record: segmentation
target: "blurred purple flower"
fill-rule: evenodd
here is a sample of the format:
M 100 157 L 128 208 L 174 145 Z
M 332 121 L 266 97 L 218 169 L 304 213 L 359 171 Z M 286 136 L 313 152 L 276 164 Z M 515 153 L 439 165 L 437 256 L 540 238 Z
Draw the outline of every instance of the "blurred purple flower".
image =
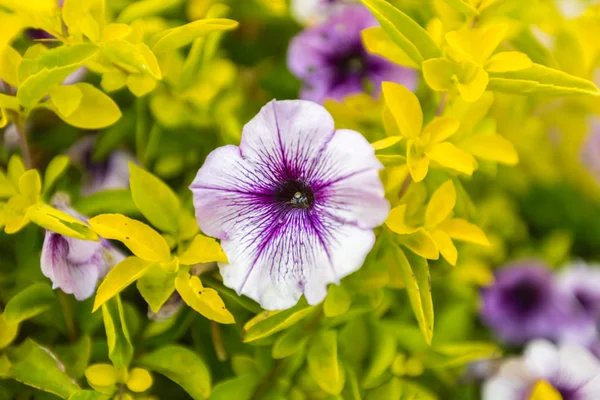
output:
M 94 193 L 106 190 L 123 189 L 129 187 L 129 162 L 136 162 L 135 158 L 129 153 L 123 150 L 118 149 L 114 151 L 104 160 L 95 161 L 92 157 L 96 139 L 95 136 L 88 136 L 83 138 L 73 145 L 69 151 L 70 158 L 77 164 L 87 172 L 87 176 L 82 187 L 81 191 L 83 195 L 90 195 Z
M 54 289 L 59 288 L 66 293 L 73 294 L 77 300 L 82 301 L 93 295 L 98 280 L 104 277 L 108 270 L 124 259 L 124 255 L 116 249 L 106 240 L 101 238 L 99 242 L 80 240 L 64 236 L 51 231 L 46 231 L 41 256 L 41 272 L 52 281 Z M 64 195 L 60 194 L 53 199 L 53 206 L 87 223 L 87 219 L 70 207 Z
M 581 149 L 580 155 L 582 164 L 593 177 L 600 183 L 600 118 L 596 118 L 591 121 L 589 131 Z
M 590 264 L 579 262 L 574 264 L 569 265 L 559 274 L 557 279 L 559 287 L 566 293 L 576 299 L 577 303 L 588 317 L 595 320 L 600 316 L 600 265 Z
M 416 89 L 417 79 L 416 71 L 396 65 L 379 56 L 367 53 L 361 38 L 361 31 L 366 28 L 378 25 L 377 21 L 364 6 L 349 6 L 336 13 L 324 22 L 306 29 L 291 40 L 288 52 L 288 66 L 291 72 L 305 83 L 301 93 L 301 98 L 321 103 L 328 98 L 340 101 L 347 95 L 363 92 L 370 87 L 374 95 L 379 95 L 382 81 L 389 81 L 403 84 L 411 90 Z
M 571 344 L 562 344 L 558 346 L 544 340 L 537 340 L 528 344 L 522 357 L 514 357 L 506 360 L 496 375 L 484 384 L 482 396 L 482 400 L 519 400 L 528 399 L 536 384 L 540 381 L 545 381 L 559 392 L 563 400 L 598 400 L 600 396 L 600 361 L 583 346 Z
M 485 323 L 500 337 L 504 340 L 511 343 L 519 343 L 536 338 L 557 338 L 564 330 L 567 325 L 573 322 L 570 316 L 570 304 L 569 297 L 561 293 L 556 284 L 553 275 L 541 261 L 530 260 L 516 263 L 503 268 L 497 272 L 495 283 L 483 290 L 481 316 Z
M 308 24 L 324 20 L 333 13 L 350 4 L 357 4 L 359 0 L 292 0 L 290 6 L 292 14 L 297 21 L 303 24 Z
M 203 232 L 219 239 L 230 263 L 219 265 L 225 285 L 259 302 L 263 308 L 270 310 L 290 308 L 304 294 L 309 304 L 317 304 L 324 299 L 328 285 L 359 269 L 376 240 L 372 228 L 383 223 L 390 211 L 378 173 L 383 167 L 374 154 L 373 148 L 360 133 L 349 130 L 335 130 L 333 119 L 323 107 L 307 100 L 271 101 L 244 127 L 240 146 L 225 146 L 212 151 L 191 185 L 198 223 Z

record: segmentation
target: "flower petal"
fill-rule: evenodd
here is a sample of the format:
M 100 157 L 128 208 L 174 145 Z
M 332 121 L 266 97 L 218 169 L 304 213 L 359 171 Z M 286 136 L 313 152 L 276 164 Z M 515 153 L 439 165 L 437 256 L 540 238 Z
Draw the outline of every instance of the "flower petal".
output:
M 558 351 L 560 360 L 558 372 L 552 381 L 553 386 L 576 389 L 581 387 L 600 374 L 600 361 L 590 352 L 584 346 L 573 344 L 564 344 L 560 346 Z
M 431 160 L 435 161 L 444 168 L 448 168 L 471 176 L 477 164 L 472 155 L 458 148 L 450 142 L 443 142 L 443 143 L 435 144 L 425 151 L 425 153 Z
M 540 379 L 549 380 L 557 375 L 559 367 L 559 352 L 555 345 L 546 340 L 535 340 L 529 344 L 525 350 L 524 357 L 524 361 L 528 371 L 536 378 Z

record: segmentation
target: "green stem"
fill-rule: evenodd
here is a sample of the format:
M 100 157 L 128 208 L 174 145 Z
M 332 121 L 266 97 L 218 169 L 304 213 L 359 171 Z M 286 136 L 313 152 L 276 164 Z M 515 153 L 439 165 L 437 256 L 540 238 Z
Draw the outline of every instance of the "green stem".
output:
M 65 320 L 65 322 L 69 339 L 70 342 L 74 342 L 77 336 L 76 329 L 73 316 L 68 297 L 62 290 L 58 290 L 58 297 L 63 313 Z
M 227 353 L 223 345 L 222 335 L 221 334 L 220 325 L 214 321 L 210 321 L 211 331 L 213 342 L 217 356 L 220 361 L 224 361 L 227 360 Z

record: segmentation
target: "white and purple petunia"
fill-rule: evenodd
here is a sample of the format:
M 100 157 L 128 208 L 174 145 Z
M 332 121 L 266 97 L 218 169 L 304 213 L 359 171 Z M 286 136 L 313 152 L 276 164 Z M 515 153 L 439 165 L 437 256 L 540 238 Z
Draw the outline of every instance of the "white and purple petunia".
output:
M 382 81 L 390 81 L 405 85 L 411 90 L 416 89 L 417 79 L 416 71 L 396 65 L 379 56 L 367 53 L 361 38 L 361 30 L 378 25 L 377 21 L 366 7 L 357 5 L 342 8 L 327 20 L 304 30 L 292 39 L 288 51 L 288 69 L 302 81 L 304 86 L 301 92 L 301 98 L 321 103 L 330 98 L 338 101 L 349 95 L 370 90 L 373 95 L 379 95 Z
M 551 385 L 555 390 L 559 392 L 563 400 L 595 400 L 600 399 L 600 361 L 584 347 L 576 344 L 562 344 L 558 346 L 544 340 L 537 340 L 528 344 L 522 357 L 507 359 L 499 370 L 499 372 L 484 384 L 482 396 L 483 400 L 521 400 L 528 399 L 537 383 L 542 380 Z
M 557 278 L 559 288 L 569 295 L 574 297 L 584 314 L 593 320 L 597 320 L 600 316 L 600 265 L 596 264 L 591 264 L 580 261 L 567 265 L 561 272 Z
M 229 145 L 214 150 L 207 158 L 190 187 L 193 193 L 197 220 L 203 232 L 220 240 L 230 263 L 219 265 L 225 285 L 257 301 L 267 310 L 285 309 L 294 305 L 304 293 L 309 304 L 317 304 L 325 298 L 328 283 L 338 283 L 340 279 L 359 269 L 375 241 L 373 228 L 383 223 L 388 215 L 389 207 L 378 172 L 383 167 L 374 154 L 373 148 L 360 133 L 350 130 L 335 130 L 332 116 L 321 106 L 307 100 L 271 101 L 244 127 L 240 147 Z
M 537 338 L 559 339 L 568 333 L 574 337 L 581 327 L 582 335 L 593 335 L 593 328 L 586 319 L 581 319 L 574 305 L 573 299 L 558 288 L 554 277 L 549 269 L 542 262 L 534 260 L 526 260 L 504 267 L 497 272 L 495 282 L 484 290 L 482 294 L 482 303 L 481 316 L 483 320 L 494 332 L 498 336 L 508 343 L 520 343 Z
M 80 240 L 64 236 L 51 231 L 46 231 L 41 256 L 41 272 L 52 281 L 54 289 L 59 288 L 66 293 L 74 295 L 76 299 L 82 301 L 92 296 L 95 290 L 97 282 L 115 265 L 125 258 L 123 254 L 112 246 L 107 240 L 101 238 L 99 242 Z M 86 218 L 79 214 L 69 206 L 67 199 L 60 193 L 53 201 L 53 206 L 87 223 Z

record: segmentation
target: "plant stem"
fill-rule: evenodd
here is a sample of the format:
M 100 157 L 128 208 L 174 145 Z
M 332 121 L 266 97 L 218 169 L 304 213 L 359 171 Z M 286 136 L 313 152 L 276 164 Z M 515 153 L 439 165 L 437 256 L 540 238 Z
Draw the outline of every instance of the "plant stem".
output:
M 24 122 L 18 113 L 13 111 L 9 113 L 11 120 L 15 127 L 19 136 L 19 142 L 23 158 L 24 163 L 27 169 L 33 168 L 31 155 L 27 138 L 27 133 L 24 126 Z
M 63 313 L 68 334 L 69 340 L 70 342 L 74 342 L 76 340 L 77 334 L 72 312 L 67 295 L 61 290 L 58 290 L 58 297 Z
M 220 325 L 214 321 L 210 322 L 211 327 L 211 331 L 213 342 L 217 356 L 220 361 L 224 361 L 227 360 L 227 354 L 225 349 L 223 345 L 222 337 L 220 329 Z

